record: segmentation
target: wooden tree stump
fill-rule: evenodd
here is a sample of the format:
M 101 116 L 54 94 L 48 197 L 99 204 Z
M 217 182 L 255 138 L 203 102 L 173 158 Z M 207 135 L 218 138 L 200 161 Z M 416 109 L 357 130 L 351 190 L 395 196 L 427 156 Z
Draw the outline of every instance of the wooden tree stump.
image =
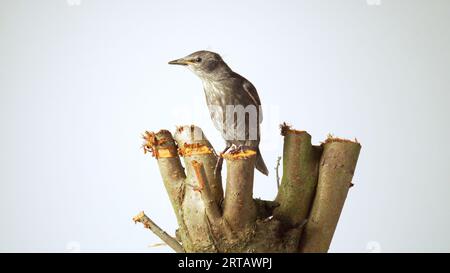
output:
M 159 170 L 177 219 L 179 227 L 174 238 L 167 234 L 142 212 L 133 219 L 152 231 L 177 252 L 327 252 L 339 219 L 353 176 L 361 147 L 359 142 L 330 137 L 318 147 L 311 144 L 311 137 L 307 132 L 295 130 L 284 123 L 281 127 L 281 133 L 284 137 L 283 160 L 283 174 L 278 193 L 274 201 L 253 199 L 254 168 L 256 152 L 249 149 L 218 156 L 200 128 L 193 126 L 183 126 L 178 128 L 173 136 L 168 130 L 162 130 L 157 133 L 145 132 L 144 151 L 152 153 L 158 162 Z M 221 175 L 214 175 L 214 168 L 219 156 L 224 158 L 227 165 L 226 188 L 224 194 Z M 184 160 L 184 168 L 181 162 L 180 157 Z

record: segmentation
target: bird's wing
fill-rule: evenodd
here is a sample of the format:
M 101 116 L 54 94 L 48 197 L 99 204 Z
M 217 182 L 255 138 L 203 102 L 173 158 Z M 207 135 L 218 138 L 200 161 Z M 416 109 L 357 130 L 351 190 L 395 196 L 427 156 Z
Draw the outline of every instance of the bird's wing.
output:
M 234 84 L 232 95 L 233 97 L 233 103 L 231 104 L 237 105 L 241 104 L 245 107 L 252 105 L 256 107 L 256 115 L 251 115 L 252 111 L 248 112 L 248 115 L 246 115 L 242 118 L 238 118 L 235 122 L 235 127 L 234 134 L 233 139 L 237 140 L 237 144 L 241 145 L 252 146 L 257 146 L 259 142 L 260 136 L 260 130 L 259 125 L 262 121 L 262 112 L 260 108 L 261 102 L 256 89 L 251 82 L 250 82 L 240 75 L 239 77 L 234 78 L 238 80 Z
M 246 94 L 254 104 L 254 105 L 258 107 L 261 106 L 261 102 L 256 89 L 253 85 L 252 83 L 247 80 L 244 80 L 243 83 L 243 88 Z M 259 115 L 260 115 L 259 119 L 259 123 L 261 123 L 263 119 L 263 115 L 261 110 L 260 112 L 258 108 Z

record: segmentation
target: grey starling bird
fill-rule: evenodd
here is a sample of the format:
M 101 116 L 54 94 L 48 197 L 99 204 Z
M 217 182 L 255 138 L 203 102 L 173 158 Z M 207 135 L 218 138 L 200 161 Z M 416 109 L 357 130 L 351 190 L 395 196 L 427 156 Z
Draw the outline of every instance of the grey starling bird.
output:
M 219 54 L 208 51 L 197 51 L 183 58 L 175 60 L 169 62 L 169 64 L 183 65 L 188 67 L 192 71 L 202 80 L 207 103 L 214 126 L 220 131 L 226 142 L 225 152 L 229 149 L 244 149 L 249 148 L 257 151 L 257 156 L 255 167 L 263 174 L 268 175 L 268 171 L 263 159 L 259 150 L 260 134 L 260 124 L 262 120 L 261 102 L 256 89 L 251 82 L 231 70 L 229 66 L 225 63 Z M 221 169 L 222 159 L 220 159 L 216 168 L 216 172 Z

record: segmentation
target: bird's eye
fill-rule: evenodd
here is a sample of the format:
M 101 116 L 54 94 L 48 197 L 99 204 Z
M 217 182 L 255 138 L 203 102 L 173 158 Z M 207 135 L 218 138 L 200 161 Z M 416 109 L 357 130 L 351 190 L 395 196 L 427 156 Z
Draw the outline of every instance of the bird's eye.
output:
M 202 61 L 203 60 L 199 57 L 195 59 L 195 63 L 196 61 L 198 63 Z

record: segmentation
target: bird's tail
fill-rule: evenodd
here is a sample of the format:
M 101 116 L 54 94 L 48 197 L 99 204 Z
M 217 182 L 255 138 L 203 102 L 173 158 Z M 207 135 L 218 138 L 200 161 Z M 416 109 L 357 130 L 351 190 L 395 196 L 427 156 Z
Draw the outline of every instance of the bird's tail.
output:
M 267 176 L 268 174 L 269 173 L 264 161 L 260 152 L 259 148 L 258 146 L 257 152 L 257 156 L 255 164 L 256 169 L 260 171 L 262 173 Z

